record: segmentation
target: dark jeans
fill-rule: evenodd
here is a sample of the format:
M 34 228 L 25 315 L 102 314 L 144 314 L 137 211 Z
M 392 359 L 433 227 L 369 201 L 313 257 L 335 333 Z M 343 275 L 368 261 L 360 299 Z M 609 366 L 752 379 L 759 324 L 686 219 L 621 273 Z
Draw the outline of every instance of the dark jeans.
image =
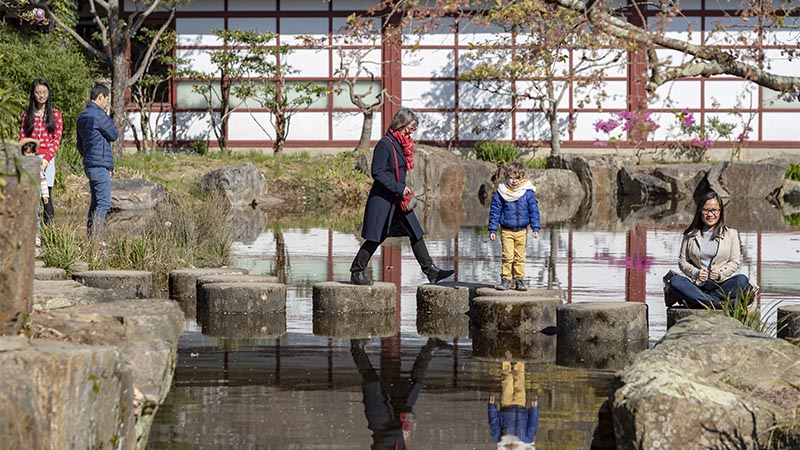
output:
M 692 280 L 682 276 L 675 276 L 670 279 L 669 284 L 669 289 L 683 302 L 686 307 L 691 308 L 698 309 L 710 307 L 719 308 L 730 299 L 733 301 L 739 301 L 741 296 L 750 289 L 749 279 L 744 274 L 737 274 L 719 284 L 712 282 L 707 282 L 700 286 L 696 285 Z
M 52 223 L 54 216 L 54 212 L 52 191 L 52 187 L 48 187 L 48 193 L 49 199 L 47 204 L 43 204 L 44 214 L 43 213 L 44 219 L 44 225 L 48 225 Z
M 85 173 L 88 179 L 91 193 L 91 201 L 87 221 L 87 232 L 89 236 L 98 235 L 102 230 L 106 216 L 111 206 L 111 182 L 109 169 L 102 167 L 90 167 L 85 169 Z
M 363 272 L 366 268 L 373 254 L 381 244 L 380 242 L 369 241 L 365 241 L 360 248 L 355 257 L 351 265 L 350 272 Z M 425 274 L 433 265 L 433 261 L 429 254 L 428 250 L 423 238 L 416 241 L 411 240 L 411 247 L 416 259 Z

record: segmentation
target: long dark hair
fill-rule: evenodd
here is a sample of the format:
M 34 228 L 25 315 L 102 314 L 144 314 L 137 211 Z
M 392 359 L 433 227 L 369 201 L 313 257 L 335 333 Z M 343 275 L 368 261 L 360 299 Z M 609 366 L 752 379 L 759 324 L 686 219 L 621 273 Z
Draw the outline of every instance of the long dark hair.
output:
M 718 239 L 727 229 L 724 218 L 724 205 L 722 200 L 718 194 L 715 191 L 711 190 L 700 196 L 697 202 L 696 211 L 692 223 L 684 230 L 684 234 L 687 235 L 702 230 L 705 225 L 702 220 L 703 213 L 702 211 L 707 201 L 712 200 L 712 199 L 717 201 L 720 209 L 717 223 L 713 226 L 712 239 Z
M 29 105 L 26 112 L 26 116 L 24 126 L 24 132 L 26 136 L 32 136 L 34 128 L 35 115 L 37 108 L 37 102 L 34 92 L 36 87 L 43 86 L 48 89 L 48 97 L 45 103 L 45 109 L 43 118 L 47 131 L 52 134 L 56 129 L 56 121 L 53 113 L 52 96 L 52 92 L 46 80 L 39 78 L 33 80 L 30 88 Z

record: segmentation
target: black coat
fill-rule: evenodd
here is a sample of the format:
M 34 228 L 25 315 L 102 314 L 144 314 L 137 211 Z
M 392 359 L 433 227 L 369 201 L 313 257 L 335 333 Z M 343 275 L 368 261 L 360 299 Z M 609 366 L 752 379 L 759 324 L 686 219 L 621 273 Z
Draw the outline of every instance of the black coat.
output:
M 368 241 L 381 242 L 391 236 L 408 236 L 414 240 L 422 239 L 424 233 L 420 224 L 413 210 L 407 213 L 402 211 L 399 206 L 399 201 L 405 188 L 406 174 L 406 163 L 401 144 L 388 132 L 376 145 L 373 156 L 371 173 L 374 181 L 366 203 L 361 236 Z M 395 156 L 397 160 L 397 164 L 399 175 L 398 183 L 395 171 Z

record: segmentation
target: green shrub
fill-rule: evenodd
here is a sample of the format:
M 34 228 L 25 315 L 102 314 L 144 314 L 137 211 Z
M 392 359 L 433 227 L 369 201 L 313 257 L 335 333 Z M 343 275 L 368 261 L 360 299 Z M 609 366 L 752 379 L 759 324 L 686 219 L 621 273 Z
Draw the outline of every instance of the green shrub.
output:
M 795 213 L 788 216 L 784 216 L 784 218 L 789 225 L 792 226 L 800 226 L 800 213 Z
M 785 178 L 796 181 L 800 181 L 800 164 L 796 164 L 792 163 L 789 167 L 786 172 Z
M 193 151 L 199 155 L 204 156 L 208 154 L 208 141 L 199 140 L 197 141 L 193 141 L 190 145 Z
M 475 144 L 474 147 L 477 159 L 490 162 L 493 162 L 498 165 L 504 165 L 514 161 L 519 158 L 520 151 L 518 147 L 511 143 L 505 142 L 498 142 L 480 141 Z
M 87 247 L 87 240 L 85 236 L 85 227 L 81 227 L 78 223 L 60 220 L 50 225 L 42 227 L 40 232 L 42 247 L 44 250 L 42 259 L 47 267 L 54 267 L 68 270 L 71 264 L 82 259 L 86 255 L 85 251 Z
M 522 159 L 522 162 L 527 169 L 545 169 L 546 167 L 547 157 L 539 157 L 537 158 Z

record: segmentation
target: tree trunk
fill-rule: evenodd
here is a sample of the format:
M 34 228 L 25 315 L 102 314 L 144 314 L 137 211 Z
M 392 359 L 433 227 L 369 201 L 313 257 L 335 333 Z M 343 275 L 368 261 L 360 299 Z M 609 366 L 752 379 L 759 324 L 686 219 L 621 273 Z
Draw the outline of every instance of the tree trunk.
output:
M 273 146 L 274 153 L 277 154 L 282 153 L 283 148 L 285 143 L 288 131 L 288 124 L 286 119 L 284 116 L 282 111 L 278 110 L 279 111 L 275 111 L 275 140 Z
M 374 115 L 374 111 L 363 111 L 364 118 L 362 126 L 361 135 L 359 141 L 355 150 L 356 153 L 361 153 L 369 150 L 370 144 L 371 132 L 373 125 Z
M 127 56 L 128 40 L 123 29 L 124 25 L 120 18 L 119 1 L 110 1 L 109 6 L 110 10 L 108 15 L 112 57 L 112 100 L 113 120 L 120 132 L 120 136 L 112 145 L 114 153 L 117 157 L 121 157 L 124 146 L 124 131 L 127 125 L 126 108 L 126 94 L 130 77 Z
M 560 155 L 561 147 L 561 140 L 559 130 L 558 121 L 558 117 L 555 111 L 551 111 L 546 115 L 548 116 L 551 134 L 551 138 L 550 142 L 551 146 L 551 155 L 555 156 Z

